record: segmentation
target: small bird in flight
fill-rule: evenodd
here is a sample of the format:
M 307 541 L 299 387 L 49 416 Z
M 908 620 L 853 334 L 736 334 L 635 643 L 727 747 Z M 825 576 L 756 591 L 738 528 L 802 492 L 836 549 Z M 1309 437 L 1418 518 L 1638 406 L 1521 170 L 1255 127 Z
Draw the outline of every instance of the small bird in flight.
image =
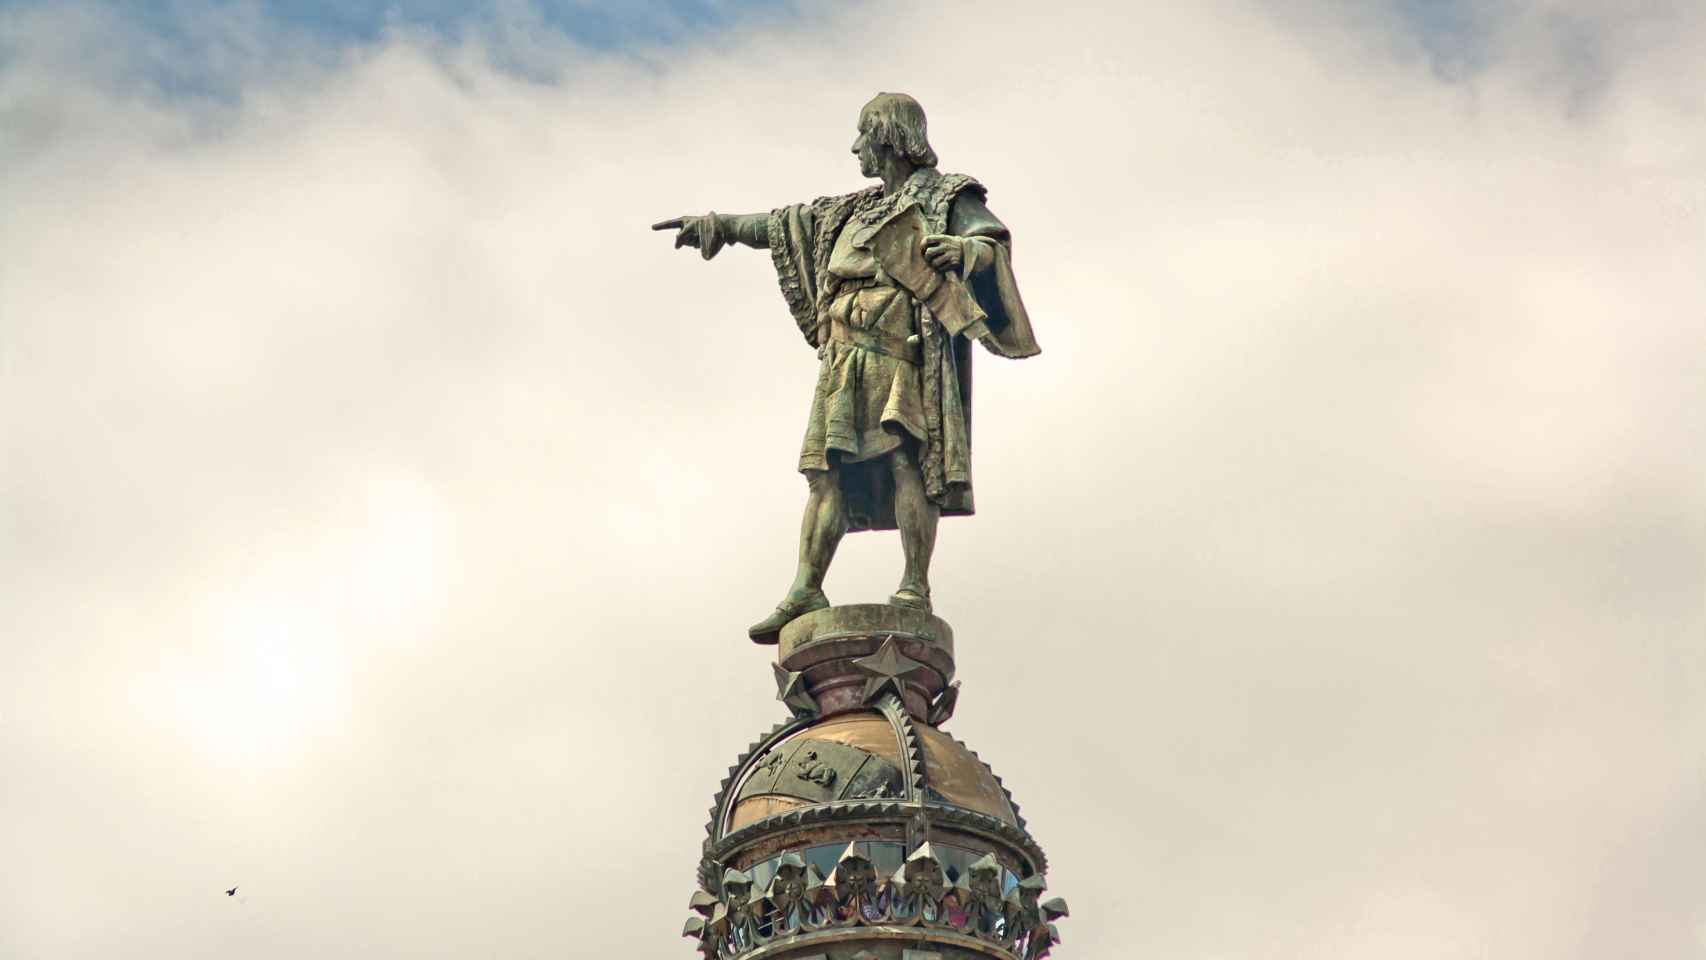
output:
M 228 897 L 234 896 L 237 891 L 238 887 L 234 887 L 224 891 Z

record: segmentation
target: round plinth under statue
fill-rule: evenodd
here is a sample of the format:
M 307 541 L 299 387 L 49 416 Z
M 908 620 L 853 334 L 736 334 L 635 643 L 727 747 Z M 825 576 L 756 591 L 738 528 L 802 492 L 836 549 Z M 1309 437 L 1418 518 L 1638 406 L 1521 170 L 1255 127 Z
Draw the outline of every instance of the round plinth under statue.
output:
M 865 708 L 888 691 L 899 697 L 910 715 L 921 722 L 940 723 L 951 714 L 955 695 L 953 630 L 945 621 L 923 610 L 887 604 L 858 604 L 830 607 L 802 615 L 782 628 L 776 667 L 780 697 L 796 712 L 827 716 Z

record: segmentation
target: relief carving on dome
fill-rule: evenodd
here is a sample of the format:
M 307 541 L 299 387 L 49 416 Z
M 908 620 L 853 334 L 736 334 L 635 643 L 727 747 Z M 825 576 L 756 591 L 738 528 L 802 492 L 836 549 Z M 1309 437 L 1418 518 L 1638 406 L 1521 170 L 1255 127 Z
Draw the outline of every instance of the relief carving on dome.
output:
M 825 788 L 832 788 L 838 776 L 837 770 L 828 763 L 820 760 L 816 750 L 805 750 L 795 762 L 796 778 L 818 784 Z
M 763 797 L 781 797 L 808 803 L 826 803 L 838 800 L 900 797 L 902 787 L 901 770 L 887 759 L 855 746 L 825 739 L 803 738 L 779 744 L 754 765 L 737 794 L 735 804 Z

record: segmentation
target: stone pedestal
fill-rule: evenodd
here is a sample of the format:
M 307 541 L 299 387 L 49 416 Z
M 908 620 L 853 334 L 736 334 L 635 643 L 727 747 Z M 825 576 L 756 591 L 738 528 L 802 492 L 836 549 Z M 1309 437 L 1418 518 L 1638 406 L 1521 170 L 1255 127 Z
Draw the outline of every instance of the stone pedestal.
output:
M 820 717 L 866 708 L 878 687 L 887 684 L 899 695 L 909 714 L 922 723 L 929 718 L 930 706 L 948 687 L 954 676 L 953 632 L 941 618 L 920 610 L 886 604 L 859 604 L 831 607 L 805 614 L 789 623 L 781 631 L 777 658 L 780 669 L 790 675 L 798 674 Z

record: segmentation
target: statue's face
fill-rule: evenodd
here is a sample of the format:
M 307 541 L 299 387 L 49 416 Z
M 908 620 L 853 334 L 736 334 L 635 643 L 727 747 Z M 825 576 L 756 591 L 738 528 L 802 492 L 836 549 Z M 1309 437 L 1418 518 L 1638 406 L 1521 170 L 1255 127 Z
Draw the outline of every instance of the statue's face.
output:
M 886 150 L 887 146 L 877 142 L 861 123 L 859 132 L 850 149 L 859 159 L 861 174 L 868 177 L 877 177 L 881 175 L 881 151 Z

